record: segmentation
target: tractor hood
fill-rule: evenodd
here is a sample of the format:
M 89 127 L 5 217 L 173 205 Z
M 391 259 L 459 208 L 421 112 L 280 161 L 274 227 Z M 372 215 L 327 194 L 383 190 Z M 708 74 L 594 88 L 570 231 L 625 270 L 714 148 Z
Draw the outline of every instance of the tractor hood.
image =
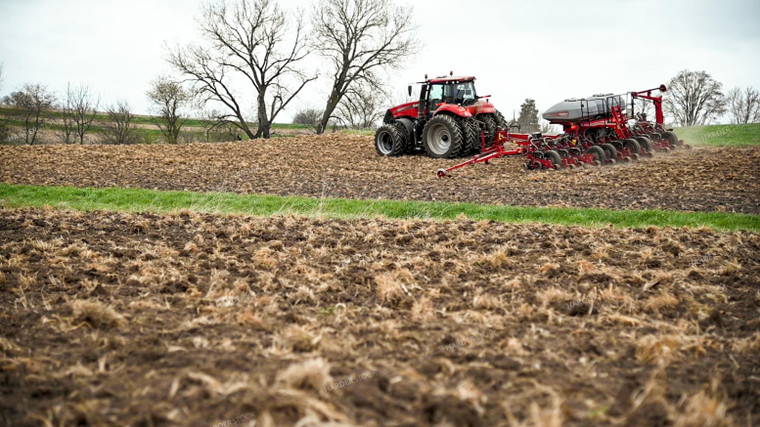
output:
M 447 104 L 445 103 L 436 108 L 434 115 L 436 115 L 442 112 L 446 111 L 460 117 L 469 117 L 485 113 L 492 114 L 496 111 L 494 107 L 490 102 L 478 100 L 474 103 L 469 105 L 463 106 L 459 104 Z
M 448 104 L 444 103 L 433 107 L 434 109 L 434 115 L 445 111 L 460 117 L 467 117 L 474 116 L 478 114 L 492 114 L 496 111 L 492 103 L 482 100 L 478 100 L 474 103 L 466 106 L 462 106 L 457 104 Z M 390 108 L 388 111 L 393 118 L 407 117 L 416 118 L 418 114 L 418 101 L 413 101 Z
M 487 101 L 482 100 L 478 100 L 473 104 L 469 105 L 465 107 L 473 116 L 478 114 L 482 114 L 484 113 L 489 114 L 493 114 L 496 110 L 493 104 Z
M 417 109 L 418 101 L 414 101 L 406 103 L 390 108 L 389 110 L 394 117 L 405 116 L 417 116 Z

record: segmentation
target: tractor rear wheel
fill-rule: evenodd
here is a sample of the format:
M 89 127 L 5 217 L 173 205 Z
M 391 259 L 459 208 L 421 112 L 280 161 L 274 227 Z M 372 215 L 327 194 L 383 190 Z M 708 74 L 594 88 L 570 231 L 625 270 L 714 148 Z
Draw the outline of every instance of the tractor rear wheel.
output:
M 463 135 L 463 148 L 462 152 L 464 155 L 481 153 L 482 149 L 481 136 L 480 128 L 476 120 L 471 117 L 465 118 L 463 117 L 458 119 Z
M 388 157 L 393 156 L 399 156 L 405 153 L 406 147 L 406 140 L 396 125 L 392 123 L 393 124 L 384 124 L 377 129 L 375 137 L 375 144 L 376 150 L 380 156 Z
M 496 126 L 501 127 L 499 128 L 506 129 L 508 125 L 508 124 L 505 118 L 501 112 L 497 110 L 495 110 L 494 115 L 494 119 Z
M 496 122 L 491 114 L 479 114 L 474 117 L 481 123 L 482 127 L 485 132 L 486 144 L 487 147 L 493 143 L 495 131 L 497 125 Z
M 463 147 L 463 136 L 460 127 L 454 119 L 447 115 L 441 114 L 430 119 L 426 124 L 423 130 L 422 140 L 424 149 L 429 157 L 438 158 L 453 158 L 459 156 Z

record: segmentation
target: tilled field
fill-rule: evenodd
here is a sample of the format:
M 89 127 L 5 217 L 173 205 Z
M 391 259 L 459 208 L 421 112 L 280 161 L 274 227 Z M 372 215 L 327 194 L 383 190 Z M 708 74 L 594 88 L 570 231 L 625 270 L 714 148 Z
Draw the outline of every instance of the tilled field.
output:
M 443 222 L 372 220 L 343 221 L 286 217 L 258 218 L 181 213 L 166 215 L 3 209 L 0 214 L 0 421 L 4 425 L 165 425 L 206 426 L 218 424 L 299 425 L 497 426 L 502 425 L 756 425 L 760 419 L 760 235 L 742 232 L 719 234 L 709 230 L 661 229 L 622 230 L 462 221 Z M 113 185 L 107 176 L 100 181 L 75 183 Z M 207 150 L 205 146 L 174 150 Z M 689 152 L 675 157 L 694 159 Z M 133 169 L 121 166 L 116 175 Z M 62 171 L 78 171 L 69 164 Z
M 538 171 L 524 172 L 522 158 L 499 159 L 488 165 L 477 165 L 454 172 L 452 178 L 438 179 L 434 173 L 437 169 L 455 164 L 457 160 L 436 160 L 418 156 L 384 159 L 375 154 L 372 137 L 334 134 L 319 136 L 302 136 L 251 142 L 217 144 L 112 146 L 0 146 L 0 180 L 7 183 L 112 187 L 131 187 L 338 197 L 458 201 L 533 206 L 563 206 L 638 209 L 656 208 L 673 210 L 760 213 L 760 148 L 698 148 L 666 154 L 658 153 L 654 158 L 631 164 L 556 172 Z

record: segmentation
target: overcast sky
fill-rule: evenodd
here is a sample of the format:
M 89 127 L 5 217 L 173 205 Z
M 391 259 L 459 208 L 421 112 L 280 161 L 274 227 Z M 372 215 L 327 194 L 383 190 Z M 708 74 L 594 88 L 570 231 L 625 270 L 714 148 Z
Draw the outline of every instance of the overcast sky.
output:
M 604 91 L 617 93 L 651 88 L 666 82 L 682 69 L 705 70 L 724 85 L 724 92 L 735 86 L 760 88 L 760 0 L 703 0 L 601 0 L 579 1 L 551 0 L 506 1 L 488 0 L 417 0 L 398 3 L 414 5 L 413 13 L 421 43 L 420 53 L 389 77 L 388 84 L 399 97 L 408 83 L 421 80 L 425 74 L 441 75 L 453 70 L 455 74 L 476 75 L 479 95 L 491 94 L 493 103 L 510 118 L 526 97 L 536 99 L 540 111 L 566 98 L 587 96 Z M 147 113 L 150 107 L 145 95 L 152 78 L 171 71 L 165 60 L 165 44 L 183 43 L 195 37 L 200 0 L 0 0 L 0 62 L 5 70 L 0 95 L 7 94 L 27 82 L 42 83 L 61 96 L 68 82 L 89 85 L 100 94 L 102 104 L 108 105 L 124 98 L 137 113 Z M 307 89 L 296 103 L 275 121 L 287 122 L 300 107 L 322 108 L 329 81 L 324 77 Z M 280 0 L 281 7 L 294 11 L 300 7 L 307 16 L 315 2 L 307 0 Z M 321 62 L 315 57 L 309 66 L 318 68 Z

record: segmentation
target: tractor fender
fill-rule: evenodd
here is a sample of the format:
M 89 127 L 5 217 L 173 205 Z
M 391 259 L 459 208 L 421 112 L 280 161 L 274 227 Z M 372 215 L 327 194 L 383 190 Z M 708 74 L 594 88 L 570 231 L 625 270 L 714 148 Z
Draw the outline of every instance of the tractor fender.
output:
M 414 134 L 414 125 L 413 120 L 407 117 L 401 117 L 395 120 L 403 124 L 405 129 L 406 129 L 407 136 L 410 136 Z
M 434 116 L 443 113 L 447 113 L 452 114 L 456 116 L 468 118 L 466 117 L 472 117 L 472 114 L 465 108 L 461 106 L 452 104 L 445 104 L 440 107 L 434 112 Z
M 484 114 L 495 114 L 496 110 L 493 104 L 482 102 L 478 103 L 468 107 L 468 111 L 473 115 Z

